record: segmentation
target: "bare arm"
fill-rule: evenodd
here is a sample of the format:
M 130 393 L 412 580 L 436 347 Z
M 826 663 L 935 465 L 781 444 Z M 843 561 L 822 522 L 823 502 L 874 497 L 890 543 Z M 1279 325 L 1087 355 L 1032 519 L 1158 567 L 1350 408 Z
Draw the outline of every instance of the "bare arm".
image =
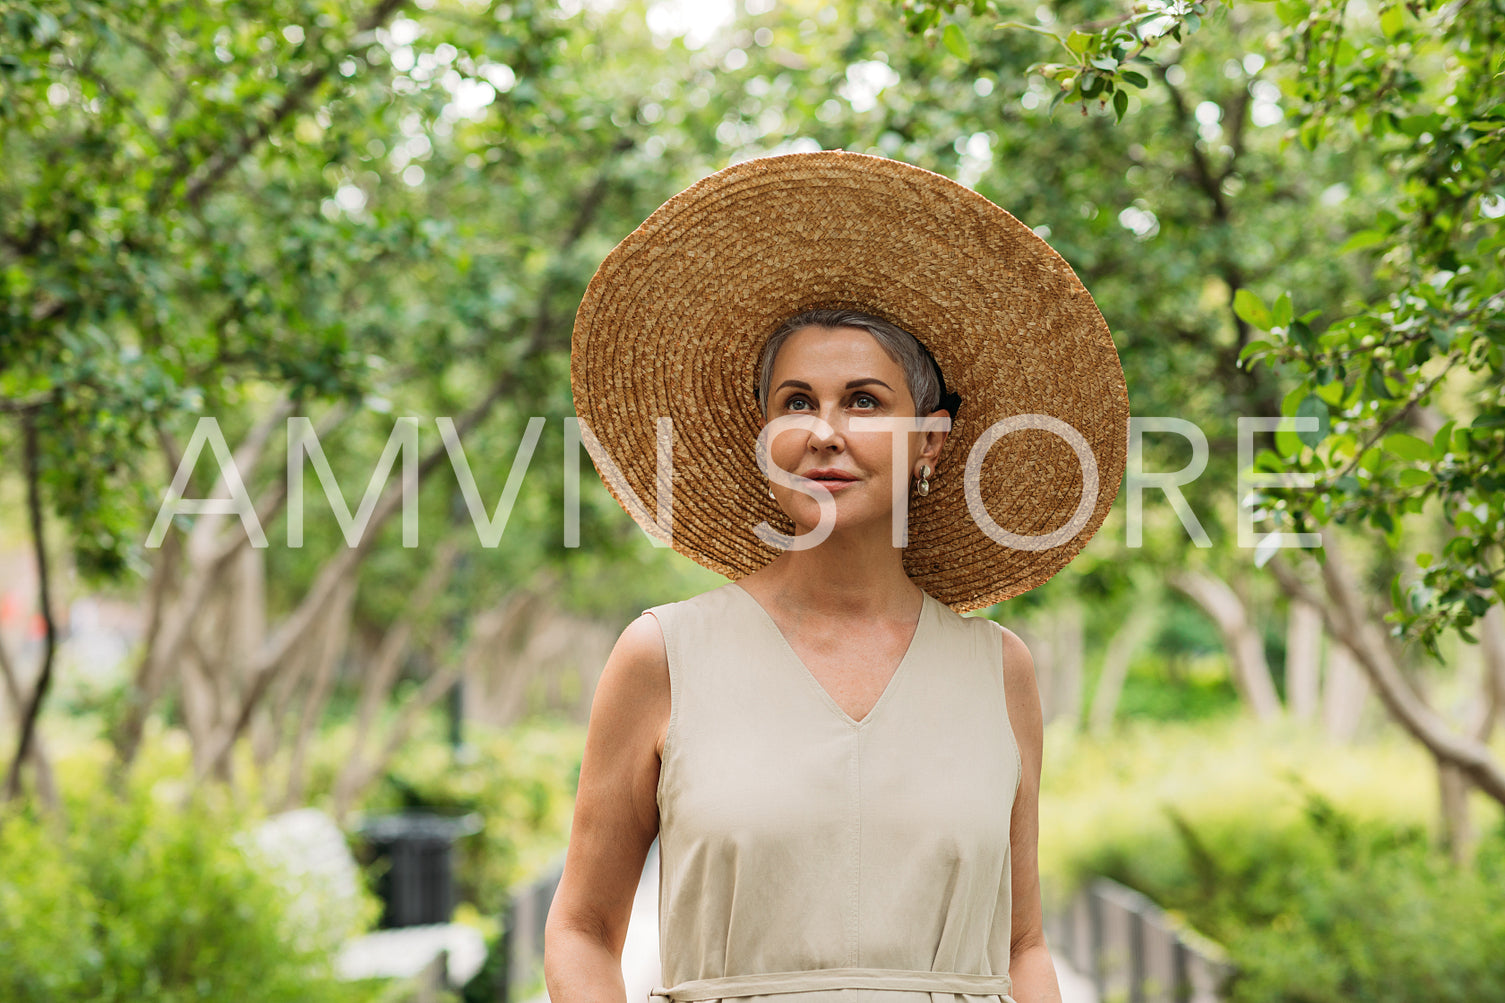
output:
M 1004 680 L 1009 716 L 1022 759 L 1022 774 L 1011 817 L 1011 886 L 1012 902 L 1010 971 L 1016 1003 L 1061 1003 L 1062 999 L 1053 961 L 1044 938 L 1038 859 L 1038 806 L 1041 764 L 1043 756 L 1043 717 L 1033 661 L 1025 643 L 1007 628 L 1002 629 Z
M 634 898 L 649 848 L 658 831 L 657 792 L 660 744 L 667 722 L 670 702 L 668 668 L 662 635 L 655 617 L 644 614 L 624 630 L 607 661 L 594 694 L 565 866 L 546 921 L 544 971 L 546 986 L 552 1003 L 625 1003 L 621 957 Z

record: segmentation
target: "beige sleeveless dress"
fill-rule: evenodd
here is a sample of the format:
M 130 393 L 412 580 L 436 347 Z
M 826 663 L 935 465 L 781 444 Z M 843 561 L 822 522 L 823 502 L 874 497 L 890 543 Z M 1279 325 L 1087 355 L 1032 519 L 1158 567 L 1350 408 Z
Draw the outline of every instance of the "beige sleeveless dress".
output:
M 659 915 L 663 986 L 654 988 L 648 1003 L 715 1000 L 742 1003 L 1014 1003 L 1008 974 L 1011 930 L 1010 817 L 1022 765 L 1006 708 L 999 627 L 984 619 L 963 617 L 927 594 L 912 642 L 881 697 L 862 721 L 848 716 L 801 661 L 760 603 L 733 583 L 688 600 L 652 607 L 665 639 L 671 683 L 671 709 L 658 788 L 660 860 Z

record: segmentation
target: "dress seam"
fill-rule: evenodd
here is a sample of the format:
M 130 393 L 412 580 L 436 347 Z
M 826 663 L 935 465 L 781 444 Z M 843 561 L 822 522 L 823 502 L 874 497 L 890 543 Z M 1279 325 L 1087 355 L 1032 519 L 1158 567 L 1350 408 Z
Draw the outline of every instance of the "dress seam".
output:
M 860 962 L 861 923 L 863 914 L 861 908 L 862 842 L 862 806 L 861 755 L 863 740 L 859 734 L 852 743 L 851 769 L 853 788 L 852 822 L 854 850 L 852 857 L 852 923 L 849 934 L 850 940 L 848 951 L 851 966 L 858 966 Z
M 662 826 L 663 795 L 666 775 L 671 761 L 671 752 L 675 746 L 679 706 L 682 701 L 682 694 L 676 669 L 677 653 L 671 638 L 671 632 L 660 611 L 661 607 L 643 611 L 653 616 L 659 627 L 665 648 L 666 664 L 668 669 L 670 692 L 670 715 L 666 726 L 663 750 L 660 760 L 659 778 L 656 787 L 656 800 L 661 814 L 660 830 Z

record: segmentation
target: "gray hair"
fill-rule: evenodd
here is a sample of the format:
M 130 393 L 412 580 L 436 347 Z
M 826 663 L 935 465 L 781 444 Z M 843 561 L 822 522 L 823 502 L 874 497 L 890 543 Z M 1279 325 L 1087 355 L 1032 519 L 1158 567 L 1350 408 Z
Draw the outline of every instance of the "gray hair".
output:
M 786 320 L 768 340 L 762 351 L 757 395 L 760 408 L 766 415 L 773 363 L 784 342 L 795 332 L 810 326 L 829 328 L 852 327 L 867 331 L 904 371 L 907 386 L 920 416 L 927 416 L 941 405 L 942 383 L 937 364 L 914 336 L 882 318 L 851 309 L 820 308 L 806 311 Z

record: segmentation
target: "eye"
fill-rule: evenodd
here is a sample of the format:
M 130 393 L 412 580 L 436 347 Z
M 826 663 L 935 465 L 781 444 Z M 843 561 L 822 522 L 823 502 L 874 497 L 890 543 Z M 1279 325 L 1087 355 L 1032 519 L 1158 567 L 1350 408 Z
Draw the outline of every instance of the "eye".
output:
M 853 404 L 860 408 L 874 408 L 879 406 L 878 400 L 870 394 L 866 393 L 859 393 L 853 397 Z
M 809 403 L 803 396 L 793 395 L 786 401 L 784 405 L 787 410 L 802 410 L 806 409 L 802 405 L 806 405 Z

